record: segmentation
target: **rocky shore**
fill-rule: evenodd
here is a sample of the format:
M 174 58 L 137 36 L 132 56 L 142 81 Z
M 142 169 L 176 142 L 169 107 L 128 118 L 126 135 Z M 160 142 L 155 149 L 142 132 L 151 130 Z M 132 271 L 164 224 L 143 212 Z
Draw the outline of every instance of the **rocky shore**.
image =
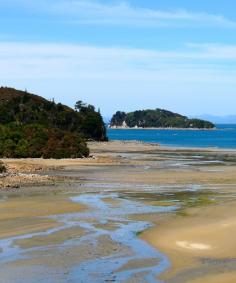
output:
M 0 178 L 0 189 L 7 188 L 20 188 L 21 186 L 32 185 L 49 185 L 54 183 L 55 179 L 56 178 L 46 175 L 42 174 L 38 174 L 47 171 L 49 168 L 42 166 L 32 164 L 28 164 L 16 161 L 14 162 L 9 161 L 11 160 L 6 160 L 5 162 L 1 162 L 0 165 L 1 169 Z

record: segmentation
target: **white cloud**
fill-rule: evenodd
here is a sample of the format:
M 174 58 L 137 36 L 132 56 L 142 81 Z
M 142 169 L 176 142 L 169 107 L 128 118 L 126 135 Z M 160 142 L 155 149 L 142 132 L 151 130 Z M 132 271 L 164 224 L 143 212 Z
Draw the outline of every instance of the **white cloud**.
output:
M 70 77 L 79 74 L 82 76 L 86 75 L 91 76 L 122 76 L 128 73 L 130 74 L 139 72 L 143 74 L 163 76 L 167 72 L 175 74 L 181 71 L 192 71 L 201 70 L 202 73 L 204 70 L 211 71 L 213 74 L 222 70 L 230 72 L 231 63 L 236 64 L 236 46 L 232 45 L 202 44 L 204 45 L 189 44 L 181 51 L 163 51 L 143 49 L 127 48 L 111 48 L 66 44 L 54 44 L 20 43 L 0 42 L 0 76 L 5 77 L 7 73 L 18 76 L 34 76 L 39 75 L 43 77 L 60 76 Z

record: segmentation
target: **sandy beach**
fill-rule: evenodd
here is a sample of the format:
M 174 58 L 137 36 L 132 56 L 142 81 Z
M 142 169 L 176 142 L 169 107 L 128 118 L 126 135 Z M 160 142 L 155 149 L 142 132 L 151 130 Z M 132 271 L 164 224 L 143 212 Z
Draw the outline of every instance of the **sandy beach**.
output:
M 30 282 L 46 281 L 55 282 L 83 282 L 93 279 L 95 275 L 100 280 L 118 282 L 151 282 L 161 280 L 165 282 L 235 282 L 236 259 L 234 235 L 236 231 L 236 216 L 234 207 L 236 203 L 236 151 L 231 150 L 171 148 L 139 142 L 114 142 L 98 143 L 90 142 L 91 157 L 87 159 L 64 159 L 60 160 L 26 159 L 3 159 L 4 163 L 8 169 L 8 175 L 1 177 L 0 204 L 0 231 L 0 272 L 4 282 L 13 282 L 17 275 L 19 283 L 26 279 Z M 34 182 L 30 181 L 32 175 L 37 176 Z M 34 278 L 31 277 L 33 271 L 38 275 Z M 48 274 L 54 275 L 52 279 Z

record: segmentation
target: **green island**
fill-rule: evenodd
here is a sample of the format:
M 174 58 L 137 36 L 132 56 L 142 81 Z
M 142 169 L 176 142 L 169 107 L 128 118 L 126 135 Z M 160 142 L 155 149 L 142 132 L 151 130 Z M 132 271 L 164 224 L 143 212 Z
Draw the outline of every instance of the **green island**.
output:
M 26 91 L 20 91 L 12 88 L 0 87 L 0 157 L 15 158 L 35 158 L 39 157 L 48 158 L 79 158 L 89 156 L 89 150 L 86 143 L 87 140 L 103 141 L 107 141 L 106 128 L 101 115 L 99 111 L 96 111 L 94 106 L 85 104 L 81 101 L 77 101 L 75 105 L 75 110 L 62 104 L 47 100 L 37 95 L 31 94 Z
M 113 116 L 110 123 L 110 128 L 167 128 L 199 129 L 212 129 L 216 126 L 211 122 L 199 119 L 190 119 L 187 117 L 167 110 L 159 109 L 152 110 L 148 109 L 149 110 L 140 110 L 128 113 L 117 111 Z

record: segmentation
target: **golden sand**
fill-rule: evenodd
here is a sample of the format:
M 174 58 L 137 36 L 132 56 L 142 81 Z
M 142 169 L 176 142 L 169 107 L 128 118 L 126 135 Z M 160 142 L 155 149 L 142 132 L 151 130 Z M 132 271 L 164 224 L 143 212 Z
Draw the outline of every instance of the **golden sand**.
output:
M 144 239 L 167 255 L 170 258 L 172 265 L 171 269 L 165 274 L 164 278 L 169 278 L 182 271 L 189 268 L 197 268 L 202 264 L 200 260 L 202 258 L 221 259 L 229 259 L 236 258 L 236 243 L 235 239 L 236 229 L 236 213 L 235 209 L 236 201 L 228 202 L 218 205 L 213 205 L 202 208 L 196 208 L 188 209 L 188 213 L 186 217 L 176 216 L 167 222 L 162 223 L 159 227 L 152 228 L 142 234 L 142 238 Z M 196 281 L 192 282 L 225 282 L 223 281 L 212 281 L 206 277 L 204 280 L 200 278 Z M 230 279 L 233 275 L 235 281 L 224 281 L 227 282 L 236 282 L 235 274 L 229 274 Z

